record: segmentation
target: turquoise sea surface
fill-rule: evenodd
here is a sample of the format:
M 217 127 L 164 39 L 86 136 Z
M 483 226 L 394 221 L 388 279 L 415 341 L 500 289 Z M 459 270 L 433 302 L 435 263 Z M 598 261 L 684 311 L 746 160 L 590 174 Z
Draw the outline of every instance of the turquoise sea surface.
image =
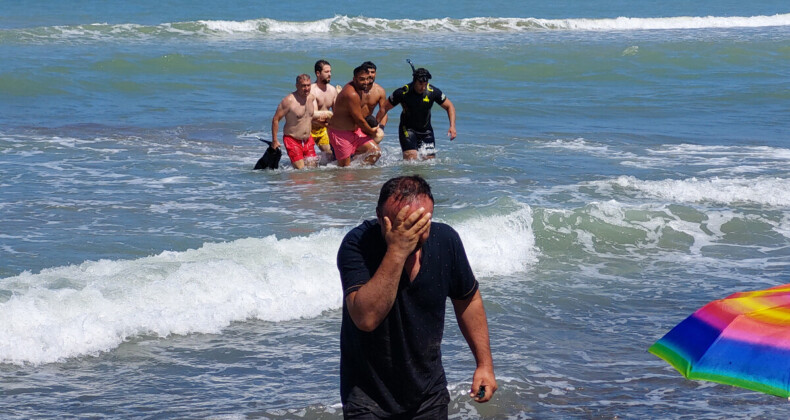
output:
M 499 390 L 492 402 L 479 406 L 466 396 L 475 363 L 450 314 L 442 347 L 454 418 L 782 418 L 790 416 L 786 400 L 729 386 L 687 380 L 646 348 L 701 305 L 732 293 L 790 283 L 790 10 L 787 1 L 530 1 L 358 3 L 349 1 L 292 3 L 244 0 L 221 5 L 210 1 L 0 1 L 0 187 L 0 412 L 4 418 L 341 418 L 338 362 L 342 292 L 334 258 L 344 233 L 373 214 L 379 187 L 390 177 L 418 173 L 431 182 L 436 200 L 435 218 L 456 228 L 462 237 L 486 303 Z M 406 58 L 427 69 L 458 110 L 458 139 L 448 141 L 446 113 L 436 106 L 437 160 L 403 163 L 395 131 L 400 111 L 391 114 L 381 160 L 373 167 L 293 169 L 286 157 L 277 171 L 253 171 L 277 105 L 319 58 L 331 61 L 334 85 L 350 81 L 352 68 L 369 59 L 378 65 L 377 82 L 390 92 L 411 80 Z

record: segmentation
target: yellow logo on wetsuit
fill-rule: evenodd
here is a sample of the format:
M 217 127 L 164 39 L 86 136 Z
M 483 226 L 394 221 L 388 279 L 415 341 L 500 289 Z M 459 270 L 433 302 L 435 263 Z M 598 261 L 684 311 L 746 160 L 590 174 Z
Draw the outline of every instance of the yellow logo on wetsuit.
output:
M 426 94 L 423 98 L 423 102 L 430 102 L 430 100 L 428 96 L 428 94 Z M 427 92 L 433 92 L 433 90 L 430 85 L 429 83 L 426 87 Z

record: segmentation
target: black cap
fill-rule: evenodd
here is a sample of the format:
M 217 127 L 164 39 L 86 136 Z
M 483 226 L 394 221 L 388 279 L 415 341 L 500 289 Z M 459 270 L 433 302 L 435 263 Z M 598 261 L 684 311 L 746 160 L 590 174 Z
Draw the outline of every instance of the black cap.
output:
M 427 69 L 423 68 L 419 68 L 413 72 L 413 79 L 414 81 L 418 81 L 425 82 L 432 78 L 431 74 L 430 73 Z

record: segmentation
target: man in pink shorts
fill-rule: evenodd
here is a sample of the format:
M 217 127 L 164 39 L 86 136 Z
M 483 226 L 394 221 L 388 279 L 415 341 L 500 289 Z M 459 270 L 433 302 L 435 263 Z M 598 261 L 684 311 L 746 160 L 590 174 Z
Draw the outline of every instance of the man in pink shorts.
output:
M 316 107 L 316 100 L 311 91 L 311 78 L 306 74 L 302 74 L 296 77 L 296 90 L 285 97 L 278 106 L 272 121 L 272 147 L 276 149 L 280 146 L 278 139 L 279 122 L 284 116 L 285 122 L 283 129 L 283 142 L 294 169 L 302 169 L 306 166 L 315 167 L 318 161 L 315 149 L 314 139 L 311 135 L 312 121 Z
M 361 96 L 365 92 L 372 81 L 369 76 L 367 68 L 360 66 L 355 69 L 352 81 L 345 85 L 337 96 L 334 107 L 334 114 L 329 123 L 329 139 L 339 166 L 344 167 L 350 164 L 352 155 L 358 155 L 365 164 L 373 164 L 381 157 L 381 151 L 375 139 L 380 129 L 371 127 L 366 120 L 362 109 L 364 105 Z

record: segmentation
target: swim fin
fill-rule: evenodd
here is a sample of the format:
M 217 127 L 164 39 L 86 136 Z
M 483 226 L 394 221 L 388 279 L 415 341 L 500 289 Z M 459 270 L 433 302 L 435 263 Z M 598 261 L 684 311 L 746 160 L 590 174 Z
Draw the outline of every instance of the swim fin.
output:
M 264 140 L 265 139 L 257 138 L 261 141 L 268 144 L 268 147 L 263 155 L 257 162 L 253 170 L 272 169 L 279 169 L 279 162 L 282 156 L 282 152 L 279 148 L 275 149 L 271 147 L 272 142 Z

